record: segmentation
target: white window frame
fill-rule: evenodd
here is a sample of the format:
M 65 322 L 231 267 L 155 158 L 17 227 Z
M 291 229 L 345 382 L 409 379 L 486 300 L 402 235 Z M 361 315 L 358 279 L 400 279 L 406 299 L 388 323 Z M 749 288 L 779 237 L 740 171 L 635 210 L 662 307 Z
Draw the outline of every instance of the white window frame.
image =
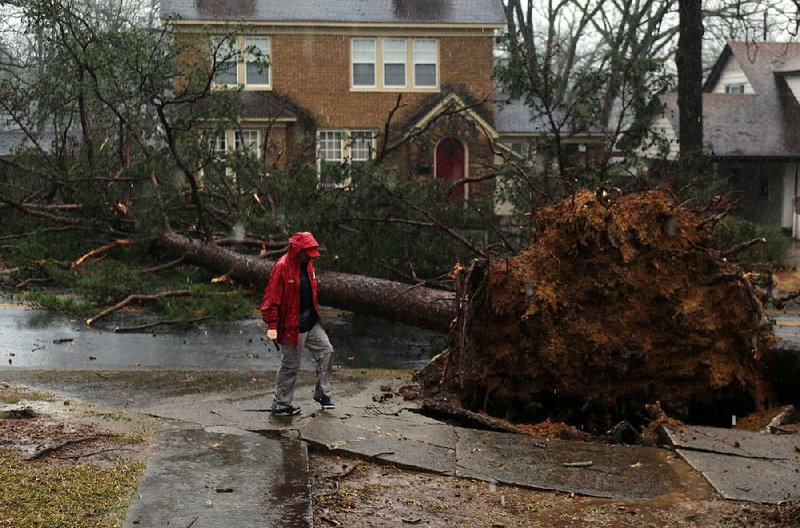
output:
M 242 150 L 249 151 L 250 147 L 245 143 L 244 138 L 245 134 L 255 134 L 255 140 L 252 144 L 256 147 L 254 153 L 259 161 L 261 158 L 261 130 L 257 129 L 234 129 L 233 132 L 234 139 L 233 144 L 233 150 L 238 151 Z
M 248 87 L 252 88 L 269 89 L 272 85 L 271 40 L 269 36 L 263 35 L 246 35 L 242 37 L 243 62 L 242 69 L 242 80 L 246 90 Z M 247 73 L 248 64 L 251 63 L 249 59 L 255 57 L 248 50 L 250 46 L 247 41 L 265 41 L 266 45 L 266 49 L 265 53 L 267 62 L 266 71 L 267 83 L 254 83 L 248 82 Z
M 351 163 L 354 162 L 367 162 L 375 158 L 376 144 L 376 135 L 373 130 L 365 129 L 353 129 L 347 131 L 348 156 Z M 366 157 L 362 158 L 361 157 L 357 158 L 355 156 L 359 149 L 354 146 L 357 140 L 353 138 L 353 134 L 368 134 L 368 137 L 364 143 L 368 143 L 367 147 Z
M 404 38 L 393 38 L 383 38 L 382 41 L 381 51 L 382 73 L 382 85 L 386 88 L 405 88 L 409 86 L 408 79 L 408 39 Z M 389 84 L 387 81 L 387 76 L 386 67 L 392 65 L 394 66 L 403 64 L 403 84 Z M 387 42 L 394 42 L 402 44 L 403 59 L 402 62 L 392 61 L 387 60 Z
M 439 84 L 439 39 L 433 38 L 416 38 L 412 40 L 412 63 L 413 86 L 416 88 L 425 88 L 429 89 L 434 88 L 438 88 Z M 428 65 L 432 63 L 428 62 L 422 62 L 417 60 L 417 43 L 424 41 L 429 42 L 433 42 L 434 53 L 435 53 L 433 65 L 434 65 L 434 74 L 435 80 L 432 85 L 417 85 L 416 70 L 417 65 Z
M 238 84 L 238 74 L 239 50 L 236 37 L 225 35 L 213 35 L 211 39 L 212 63 L 212 69 L 216 64 L 216 70 L 212 79 L 212 83 L 214 87 L 227 88 L 236 87 Z M 216 74 L 223 65 L 228 63 L 232 63 L 234 67 L 233 69 L 236 77 L 236 82 L 232 83 L 217 83 Z M 229 51 L 226 41 L 230 41 L 232 45 L 230 49 L 233 53 L 233 57 L 228 60 L 219 60 L 227 55 Z
M 317 132 L 317 156 L 320 162 L 326 162 L 344 164 L 346 159 L 345 154 L 346 149 L 345 140 L 347 135 L 345 130 L 337 129 L 322 129 Z M 329 157 L 324 157 L 322 153 L 328 151 L 328 144 L 333 145 L 336 140 L 335 135 L 339 133 L 338 143 L 339 141 L 339 158 Z M 327 143 L 323 147 L 323 141 Z M 324 140 L 323 135 L 326 136 Z M 333 137 L 326 137 L 329 135 Z
M 255 91 L 272 90 L 273 76 L 273 68 L 271 48 L 272 40 L 268 35 L 249 34 L 236 36 L 228 35 L 215 35 L 211 37 L 212 50 L 217 50 L 217 42 L 222 39 L 232 39 L 236 56 L 236 83 L 230 84 L 217 84 L 215 79 L 212 79 L 212 89 L 224 89 L 241 88 L 246 91 L 250 90 Z M 268 84 L 263 84 L 247 83 L 247 66 L 249 55 L 246 43 L 248 39 L 257 40 L 266 40 L 267 46 L 267 74 Z M 217 60 L 215 55 L 211 60 Z
M 378 84 L 378 73 L 377 68 L 378 64 L 377 45 L 377 38 L 359 38 L 351 38 L 351 86 L 355 88 L 376 88 Z M 369 85 L 365 84 L 355 84 L 355 68 L 356 64 L 371 64 L 367 62 L 356 62 L 355 57 L 355 43 L 358 42 L 372 42 L 372 47 L 373 59 L 371 63 L 373 68 L 373 84 Z
M 377 144 L 377 134 L 375 130 L 369 129 L 321 129 L 317 131 L 317 176 L 321 179 L 323 162 L 338 163 L 341 165 L 348 166 L 355 162 L 360 163 L 369 161 L 375 159 Z M 351 138 L 353 133 L 367 133 L 371 134 L 368 156 L 366 159 L 352 159 L 352 143 Z M 335 159 L 323 159 L 323 155 L 322 136 L 329 133 L 340 133 L 340 146 L 341 158 Z M 349 187 L 351 178 L 347 177 L 343 183 L 337 185 L 338 188 Z
M 223 161 L 228 152 L 228 148 L 227 133 L 224 129 L 214 135 L 213 140 L 213 152 L 217 161 Z
M 350 91 L 418 92 L 439 92 L 441 81 L 441 60 L 440 39 L 436 37 L 423 37 L 415 38 L 405 37 L 352 37 L 350 52 Z M 375 85 L 358 85 L 354 83 L 354 41 L 366 41 L 364 40 L 375 41 L 375 56 L 374 70 Z M 435 85 L 416 85 L 416 64 L 430 64 L 430 62 L 416 62 L 415 57 L 415 42 L 419 41 L 435 41 L 435 70 L 436 80 Z M 385 65 L 390 64 L 399 64 L 399 62 L 387 63 L 385 59 L 385 43 L 389 40 L 401 40 L 405 42 L 405 54 L 404 61 L 405 85 L 386 85 L 386 72 Z M 368 64 L 361 62 L 357 64 Z

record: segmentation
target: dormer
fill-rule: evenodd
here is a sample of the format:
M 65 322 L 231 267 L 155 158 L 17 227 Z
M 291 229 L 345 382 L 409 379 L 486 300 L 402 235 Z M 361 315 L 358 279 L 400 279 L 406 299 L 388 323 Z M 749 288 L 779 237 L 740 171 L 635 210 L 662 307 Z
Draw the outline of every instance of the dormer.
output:
M 756 93 L 744 70 L 729 46 L 726 46 L 717 62 L 712 69 L 704 86 L 704 92 L 708 93 L 731 94 L 748 94 L 752 95 Z

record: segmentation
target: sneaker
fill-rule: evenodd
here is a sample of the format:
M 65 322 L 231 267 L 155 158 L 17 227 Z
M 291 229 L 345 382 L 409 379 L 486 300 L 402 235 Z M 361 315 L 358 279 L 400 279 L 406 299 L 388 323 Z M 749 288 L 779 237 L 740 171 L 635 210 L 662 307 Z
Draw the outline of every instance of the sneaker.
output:
M 312 399 L 320 405 L 322 409 L 335 409 L 335 405 L 330 397 L 326 396 L 316 396 Z
M 282 408 L 274 409 L 276 408 L 271 409 L 272 415 L 277 416 L 291 416 L 295 415 L 300 414 L 302 408 L 295 406 L 291 406 Z

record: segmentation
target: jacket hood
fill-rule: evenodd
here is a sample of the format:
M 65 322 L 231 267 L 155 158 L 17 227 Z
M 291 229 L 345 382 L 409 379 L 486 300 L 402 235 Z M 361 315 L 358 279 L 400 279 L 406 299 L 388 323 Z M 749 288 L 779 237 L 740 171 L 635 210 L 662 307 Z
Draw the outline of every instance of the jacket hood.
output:
M 289 258 L 293 260 L 298 259 L 301 251 L 308 248 L 315 248 L 319 247 L 319 244 L 310 232 L 295 232 L 289 239 L 288 259 Z

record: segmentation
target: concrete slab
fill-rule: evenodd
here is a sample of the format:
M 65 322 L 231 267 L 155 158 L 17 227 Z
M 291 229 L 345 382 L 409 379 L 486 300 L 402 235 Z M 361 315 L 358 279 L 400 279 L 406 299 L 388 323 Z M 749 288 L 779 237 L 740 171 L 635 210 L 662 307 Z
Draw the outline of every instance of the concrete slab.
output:
M 299 430 L 303 441 L 325 448 L 333 452 L 377 459 L 408 467 L 449 475 L 455 475 L 455 441 L 449 428 L 431 429 L 429 438 L 423 438 L 421 431 L 416 431 L 415 439 L 406 435 L 400 430 L 398 425 L 387 419 L 375 419 L 371 425 L 367 418 L 360 422 L 355 419 L 342 420 L 334 417 L 323 418 L 319 416 L 315 420 Z M 407 423 L 407 428 L 413 430 L 415 426 L 411 423 Z M 451 445 L 446 445 L 449 438 L 453 440 Z M 444 438 L 437 434 L 443 432 Z M 398 430 L 392 430 L 396 425 Z
M 800 467 L 800 436 L 792 435 L 773 435 L 747 431 L 698 426 L 686 426 L 681 428 L 665 427 L 664 429 L 672 445 L 677 448 L 718 453 L 750 458 L 758 458 L 776 460 L 794 460 Z
M 800 499 L 800 467 L 796 462 L 783 460 L 768 460 L 747 458 L 721 454 L 678 449 L 677 453 L 695 469 L 700 472 L 717 491 L 726 499 L 775 504 L 781 501 L 794 501 Z
M 155 453 L 149 461 L 122 528 L 190 526 L 194 528 L 218 528 L 236 526 L 285 527 L 311 527 L 313 518 L 311 508 L 306 445 L 297 438 L 282 437 L 270 438 L 229 427 L 205 429 L 193 427 L 173 426 L 164 430 L 156 440 Z
M 457 428 L 458 440 L 456 454 L 458 467 L 457 476 L 467 477 L 541 489 L 573 492 L 584 495 L 630 500 L 652 498 L 677 488 L 679 480 L 667 459 L 668 452 L 661 449 L 630 446 L 614 446 L 597 443 L 555 440 L 539 440 L 522 435 Z M 564 465 L 591 461 L 589 467 L 572 467 Z
M 793 435 L 777 435 L 746 431 L 690 426 L 679 428 L 664 428 L 667 435 L 681 457 L 694 468 L 725 498 L 775 504 L 781 501 L 800 499 L 800 437 Z

